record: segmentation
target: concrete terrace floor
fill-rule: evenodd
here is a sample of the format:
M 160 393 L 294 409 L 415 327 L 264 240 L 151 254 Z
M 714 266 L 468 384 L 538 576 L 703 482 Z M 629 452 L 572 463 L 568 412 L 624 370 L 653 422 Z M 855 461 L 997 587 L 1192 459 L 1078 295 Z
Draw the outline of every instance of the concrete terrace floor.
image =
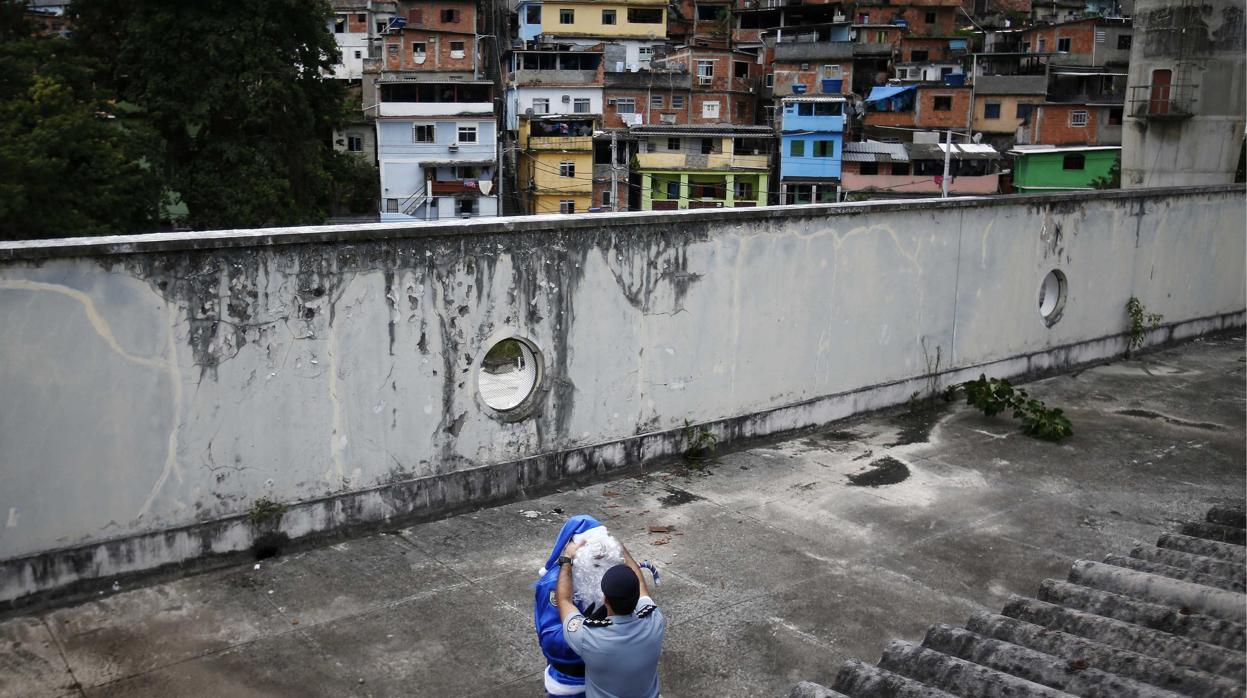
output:
M 1073 560 L 1127 552 L 1135 542 L 1151 542 L 1182 519 L 1197 519 L 1214 503 L 1242 501 L 1245 484 L 1245 338 L 1235 335 L 1203 340 L 1131 360 L 1046 379 L 1028 386 L 1032 394 L 1067 410 L 1077 433 L 1059 446 L 1029 439 L 1008 416 L 987 419 L 959 403 L 852 420 L 803 436 L 722 455 L 699 471 L 679 465 L 531 500 L 144 588 L 104 590 L 96 601 L 0 623 L 0 696 L 538 696 L 543 663 L 532 630 L 530 584 L 565 516 L 585 512 L 603 519 L 640 559 L 654 560 L 663 574 L 655 595 L 670 621 L 661 670 L 664 696 L 779 696 L 802 678 L 830 684 L 843 659 L 876 660 L 888 638 L 918 639 L 933 622 L 961 623 L 976 608 L 999 610 L 1010 593 L 1032 595 L 1044 576 L 1063 578 Z M 907 479 L 878 487 L 851 486 L 849 479 L 885 456 L 905 464 Z M 671 534 L 647 534 L 649 523 L 674 526 Z

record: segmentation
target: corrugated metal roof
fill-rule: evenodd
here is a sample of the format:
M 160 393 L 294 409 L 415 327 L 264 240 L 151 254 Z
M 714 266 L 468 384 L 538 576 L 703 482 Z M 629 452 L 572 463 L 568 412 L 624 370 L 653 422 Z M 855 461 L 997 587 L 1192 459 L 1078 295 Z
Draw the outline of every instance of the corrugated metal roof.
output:
M 763 137 L 774 135 L 774 130 L 769 126 L 737 126 L 729 124 L 717 125 L 710 125 L 650 125 L 634 126 L 629 129 L 632 134 L 639 136 L 662 136 L 666 135 L 679 136 Z
M 904 144 L 896 143 L 885 143 L 877 141 L 847 142 L 842 152 L 842 160 L 849 162 L 908 162 L 910 158 Z
M 1047 88 L 1047 78 L 1042 75 L 1008 75 L 1006 76 L 980 76 L 974 80 L 975 93 L 979 95 L 1045 95 Z
M 984 144 L 954 144 L 952 146 L 951 158 L 958 160 L 993 160 L 1000 159 L 1000 154 L 992 146 Z M 938 143 L 924 144 L 917 143 L 909 145 L 909 154 L 912 159 L 935 160 L 943 160 L 948 145 Z
M 792 102 L 845 102 L 846 98 L 842 96 L 822 95 L 817 95 L 813 96 L 802 96 L 784 97 L 781 101 L 785 103 Z

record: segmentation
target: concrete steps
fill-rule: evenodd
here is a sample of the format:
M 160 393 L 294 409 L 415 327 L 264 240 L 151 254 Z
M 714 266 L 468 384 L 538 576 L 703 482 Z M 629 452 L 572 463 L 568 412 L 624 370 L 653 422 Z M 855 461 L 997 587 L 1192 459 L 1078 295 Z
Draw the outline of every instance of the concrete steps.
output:
M 1244 575 L 1247 558 L 1244 510 L 1240 507 L 1213 507 L 1203 521 L 1184 524 L 1180 533 L 1165 533 L 1154 546 L 1137 546 L 1128 556 L 1108 555 L 1103 562 L 1076 560 L 1066 581 L 1043 579 L 1036 598 L 1011 597 L 1001 614 L 975 613 L 963 628 L 942 624 L 930 626 L 921 644 L 895 640 L 887 645 L 877 667 L 855 659 L 844 663 L 831 689 L 804 682 L 789 695 L 798 698 L 879 698 L 885 696 L 921 698 L 1012 696 L 1017 698 L 1096 697 L 1105 696 L 1247 698 L 1247 598 Z

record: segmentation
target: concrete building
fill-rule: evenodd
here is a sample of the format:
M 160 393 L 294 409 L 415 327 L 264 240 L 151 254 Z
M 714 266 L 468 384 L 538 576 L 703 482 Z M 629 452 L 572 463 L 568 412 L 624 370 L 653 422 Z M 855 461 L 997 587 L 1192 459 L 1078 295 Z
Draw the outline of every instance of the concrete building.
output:
M 780 191 L 779 202 L 787 204 L 837 202 L 846 127 L 846 99 L 841 96 L 822 95 L 786 97 L 781 100 L 780 177 Z
M 909 139 L 913 129 L 928 130 L 952 129 L 963 133 L 971 123 L 970 114 L 971 88 L 962 86 L 922 84 L 874 87 L 864 101 L 864 124 L 870 134 L 879 137 Z
M 1047 80 L 1043 75 L 985 75 L 974 78 L 974 112 L 972 126 L 973 131 L 984 134 L 985 139 L 996 144 L 1011 145 L 1018 137 L 1019 129 L 1030 122 L 1033 108 L 1046 100 Z
M 498 215 L 497 137 L 492 96 L 493 85 L 490 81 L 455 80 L 428 75 L 417 79 L 382 82 L 376 124 L 381 187 L 381 220 L 427 220 Z
M 593 207 L 594 135 L 599 123 L 598 116 L 591 115 L 578 115 L 520 116 L 517 145 L 519 149 L 518 177 L 525 212 L 530 214 L 553 213 L 575 214 L 584 212 Z
M 640 182 L 640 210 L 674 210 L 678 209 L 762 206 L 768 204 L 770 157 L 774 136 L 773 129 L 765 126 L 690 125 L 686 126 L 640 126 L 631 128 L 630 133 L 637 141 L 636 169 Z
M 917 196 L 939 196 L 942 191 L 945 155 L 949 146 L 942 143 L 918 144 L 888 143 L 867 141 L 845 144 L 841 177 L 841 189 L 844 196 L 853 200 L 898 198 Z M 983 144 L 953 144 L 949 158 L 949 174 L 948 191 L 950 195 L 987 195 L 999 193 L 999 154 L 991 146 Z
M 1243 151 L 1247 89 L 1247 65 L 1245 61 L 1244 11 L 1242 0 L 1208 0 L 1199 4 L 1141 0 L 1135 3 L 1135 40 L 1132 46 L 1128 85 L 1129 92 L 1122 138 L 1122 187 L 1225 183 L 1232 181 Z
M 1098 188 L 1114 188 L 1111 171 L 1119 162 L 1121 148 L 1114 146 L 1060 147 L 1045 145 L 1018 146 L 1007 153 L 1012 157 L 1012 187 L 1020 193 L 1042 193 L 1050 191 L 1088 190 Z
M 1129 19 L 1101 17 L 1093 17 L 1054 24 L 1038 25 L 1021 31 L 1019 38 L 1022 51 L 1037 54 L 1054 53 L 1050 60 L 1055 65 L 1098 66 L 1125 66 L 1130 60 L 1134 30 Z

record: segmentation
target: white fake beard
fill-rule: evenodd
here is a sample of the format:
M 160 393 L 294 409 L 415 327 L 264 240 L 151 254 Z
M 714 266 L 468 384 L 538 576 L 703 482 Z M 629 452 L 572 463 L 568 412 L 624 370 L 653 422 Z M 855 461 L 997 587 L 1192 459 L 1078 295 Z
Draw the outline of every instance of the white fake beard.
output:
M 624 563 L 622 547 L 616 539 L 610 534 L 604 525 L 573 536 L 573 541 L 585 543 L 575 553 L 572 566 L 573 580 L 573 599 L 579 608 L 587 608 L 591 603 L 601 607 L 604 601 L 604 595 L 601 589 L 601 582 L 606 571 L 613 567 Z

